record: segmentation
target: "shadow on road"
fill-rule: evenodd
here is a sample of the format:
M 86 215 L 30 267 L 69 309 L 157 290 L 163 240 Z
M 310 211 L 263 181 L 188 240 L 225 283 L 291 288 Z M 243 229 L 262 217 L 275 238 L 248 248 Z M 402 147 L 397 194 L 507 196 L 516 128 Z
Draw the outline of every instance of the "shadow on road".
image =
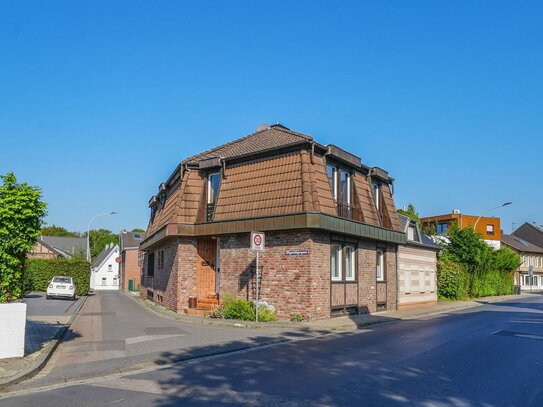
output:
M 477 366 L 475 371 L 466 370 L 471 358 L 480 357 L 486 361 L 496 358 L 496 349 L 491 346 L 472 349 L 450 337 L 469 319 L 474 329 L 468 329 L 469 334 L 478 335 L 477 328 L 485 318 L 503 318 L 503 324 L 516 325 L 518 321 L 531 322 L 534 333 L 542 334 L 540 325 L 534 324 L 542 318 L 539 313 L 520 311 L 483 311 L 475 315 L 451 315 L 442 328 L 443 321 L 407 321 L 380 327 L 318 337 L 308 332 L 287 333 L 280 337 L 257 336 L 250 339 L 250 347 L 286 341 L 294 338 L 307 340 L 286 343 L 282 346 L 260 348 L 257 352 L 239 352 L 219 358 L 202 358 L 212 354 L 226 354 L 248 347 L 247 342 L 237 341 L 211 346 L 192 349 L 181 354 L 167 352 L 162 354 L 157 363 L 174 363 L 201 357 L 200 362 L 182 364 L 154 373 L 153 380 L 160 384 L 161 396 L 155 405 L 166 406 L 188 405 L 192 406 L 229 405 L 257 406 L 262 405 L 360 405 L 383 406 L 434 405 L 494 405 L 502 396 L 504 403 L 517 396 L 515 390 L 501 384 L 508 381 L 515 382 L 513 370 L 507 371 L 501 370 L 502 379 L 481 392 L 475 379 L 486 369 L 492 369 L 492 364 Z M 511 354 L 502 352 L 496 363 L 510 363 L 509 358 L 519 358 L 511 350 Z M 497 343 L 509 339 L 485 333 Z M 435 342 L 426 348 L 422 338 Z M 417 348 L 418 356 L 410 355 L 410 348 Z M 524 309 L 535 304 L 522 303 L 519 307 Z M 459 349 L 465 353 L 460 358 Z M 527 341 L 536 345 L 538 341 Z M 529 362 L 522 359 L 518 363 Z

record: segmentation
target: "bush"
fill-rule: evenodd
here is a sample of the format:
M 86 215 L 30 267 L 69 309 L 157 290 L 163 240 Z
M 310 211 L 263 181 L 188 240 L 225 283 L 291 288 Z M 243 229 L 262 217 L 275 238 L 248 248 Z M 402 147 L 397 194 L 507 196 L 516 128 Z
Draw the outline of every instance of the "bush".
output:
M 441 256 L 437 263 L 437 269 L 438 291 L 439 298 L 458 300 L 464 299 L 469 296 L 470 280 L 470 275 L 464 266 L 449 259 L 445 256 Z
M 514 289 L 514 283 L 512 274 L 495 270 L 491 270 L 481 273 L 473 274 L 472 279 L 470 294 L 473 297 L 479 297 L 512 294 Z
M 231 319 L 250 321 L 255 321 L 255 306 L 253 302 L 241 299 L 234 298 L 233 296 L 226 294 L 221 307 L 215 311 L 213 315 L 218 318 Z M 259 310 L 259 321 L 263 322 L 267 322 L 276 320 L 274 308 L 261 303 Z
M 75 280 L 77 295 L 84 295 L 88 293 L 90 286 L 90 265 L 87 261 L 78 259 L 29 259 L 26 261 L 25 278 L 25 291 L 46 291 L 49 283 L 55 275 L 63 275 L 70 276 Z
M 292 313 L 291 316 L 290 321 L 295 322 L 302 322 L 304 319 L 303 315 L 302 315 L 299 313 Z

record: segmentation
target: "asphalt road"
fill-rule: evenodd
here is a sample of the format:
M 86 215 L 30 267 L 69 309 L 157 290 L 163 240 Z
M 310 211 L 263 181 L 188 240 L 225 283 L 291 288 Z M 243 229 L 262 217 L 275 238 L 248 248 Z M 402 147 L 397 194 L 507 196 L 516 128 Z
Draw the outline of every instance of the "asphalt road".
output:
M 487 305 L 439 317 L 396 322 L 346 334 L 337 334 L 280 344 L 184 363 L 139 373 L 116 375 L 85 381 L 80 384 L 46 388 L 41 391 L 0 396 L 1 407 L 16 406 L 114 405 L 127 406 L 151 405 L 168 406 L 239 405 L 243 406 L 276 405 L 411 406 L 543 406 L 543 391 L 539 381 L 543 375 L 543 297 L 531 297 L 520 300 Z
M 78 297 L 76 301 L 74 301 L 67 299 L 53 299 L 47 300 L 45 292 L 33 292 L 25 296 L 23 300 L 27 305 L 27 317 L 46 316 L 62 316 L 71 317 L 79 307 L 82 298 Z

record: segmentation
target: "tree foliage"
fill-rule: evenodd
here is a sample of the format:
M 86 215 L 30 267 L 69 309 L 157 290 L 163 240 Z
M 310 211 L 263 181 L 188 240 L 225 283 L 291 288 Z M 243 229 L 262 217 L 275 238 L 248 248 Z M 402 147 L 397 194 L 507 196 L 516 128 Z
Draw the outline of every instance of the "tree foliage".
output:
M 470 297 L 511 294 L 514 288 L 512 272 L 520 266 L 521 262 L 520 258 L 515 252 L 508 248 L 503 248 L 495 250 L 486 244 L 480 235 L 470 228 L 461 229 L 455 224 L 448 229 L 448 237 L 451 243 L 444 246 L 439 256 L 438 263 L 438 281 L 440 298 L 459 299 Z
M 91 258 L 93 259 L 97 257 L 105 247 L 108 243 L 119 244 L 119 235 L 113 233 L 109 230 L 105 229 L 98 229 L 96 230 L 90 230 L 90 244 Z
M 68 231 L 66 228 L 59 226 L 54 225 L 50 226 L 42 227 L 41 231 L 41 235 L 46 236 L 72 237 L 79 237 L 81 233 Z
M 144 233 L 147 231 L 141 228 L 135 228 L 131 230 L 133 231 L 132 232 L 140 233 Z
M 26 256 L 36 242 L 41 230 L 42 219 L 46 214 L 46 204 L 41 200 L 42 196 L 39 188 L 31 186 L 25 183 L 19 184 L 14 174 L 10 172 L 2 177 L 3 182 L 0 188 L 0 303 L 13 301 L 23 296 L 23 274 Z
M 407 207 L 407 210 L 399 209 L 396 211 L 400 214 L 408 217 L 416 221 L 420 228 L 421 224 L 420 217 L 413 204 L 409 203 Z

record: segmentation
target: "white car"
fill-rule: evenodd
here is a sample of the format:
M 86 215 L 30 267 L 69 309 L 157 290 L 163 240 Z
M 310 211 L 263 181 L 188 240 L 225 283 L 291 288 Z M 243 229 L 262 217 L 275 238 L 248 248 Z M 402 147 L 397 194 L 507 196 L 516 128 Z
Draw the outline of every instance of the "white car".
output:
M 49 299 L 53 297 L 69 298 L 75 301 L 76 297 L 76 288 L 74 283 L 72 277 L 68 276 L 54 276 L 51 281 L 47 289 L 46 295 L 46 299 Z

